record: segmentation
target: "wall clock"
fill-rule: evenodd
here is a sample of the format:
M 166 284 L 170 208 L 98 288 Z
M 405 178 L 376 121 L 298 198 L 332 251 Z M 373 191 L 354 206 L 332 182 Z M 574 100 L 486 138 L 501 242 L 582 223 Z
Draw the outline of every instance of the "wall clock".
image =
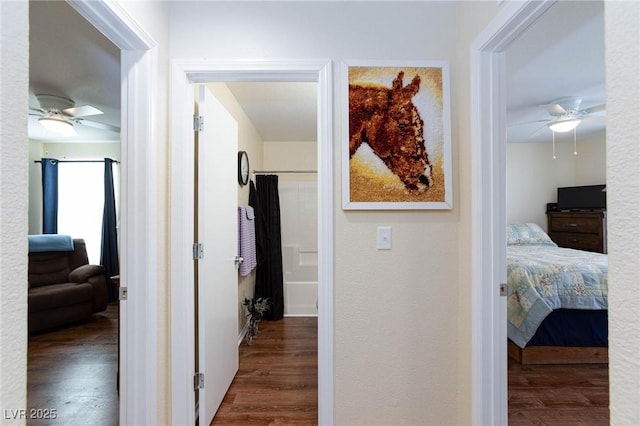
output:
M 241 186 L 243 186 L 247 184 L 249 180 L 249 160 L 246 151 L 238 151 L 238 181 Z

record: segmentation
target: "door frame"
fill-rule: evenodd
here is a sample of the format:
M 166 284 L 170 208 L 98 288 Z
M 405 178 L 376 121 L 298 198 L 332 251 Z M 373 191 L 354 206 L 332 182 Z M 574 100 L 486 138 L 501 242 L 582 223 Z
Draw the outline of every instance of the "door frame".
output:
M 506 282 L 506 142 L 505 50 L 554 4 L 557 0 L 528 0 L 524 2 L 510 2 L 503 4 L 499 13 L 470 45 L 471 167 L 472 202 L 471 247 L 472 321 L 472 424 L 507 425 L 507 367 L 506 298 L 499 295 L 499 284 Z
M 74 9 L 121 50 L 121 175 L 120 280 L 122 286 L 128 287 L 128 299 L 120 301 L 119 331 L 120 335 L 119 366 L 120 381 L 119 423 L 123 425 L 130 424 L 157 424 L 158 398 L 157 386 L 158 370 L 157 272 L 158 264 L 157 168 L 157 157 L 153 143 L 156 139 L 156 121 L 152 112 L 157 102 L 157 83 L 158 56 L 156 43 L 130 16 L 119 3 L 103 0 L 67 0 L 68 4 Z
M 333 425 L 333 216 L 333 183 L 332 108 L 333 103 L 332 62 L 324 60 L 292 61 L 288 62 L 252 61 L 226 62 L 211 60 L 173 60 L 171 71 L 171 183 L 171 354 L 171 389 L 172 424 L 195 424 L 195 403 L 193 387 L 194 361 L 194 307 L 193 270 L 192 248 L 194 192 L 193 187 L 194 132 L 193 127 L 194 83 L 243 81 L 318 82 L 318 255 L 318 421 L 320 425 Z

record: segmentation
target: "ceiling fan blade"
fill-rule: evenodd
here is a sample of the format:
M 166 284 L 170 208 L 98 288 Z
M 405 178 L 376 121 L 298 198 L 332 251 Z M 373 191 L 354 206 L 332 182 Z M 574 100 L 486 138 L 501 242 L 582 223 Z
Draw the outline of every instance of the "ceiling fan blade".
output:
M 107 124 L 84 119 L 78 119 L 80 118 L 71 120 L 75 123 L 102 130 L 105 130 L 113 132 L 118 133 L 120 132 L 120 128 L 116 126 L 114 126 Z
M 564 115 L 570 113 L 570 112 L 579 110 L 582 98 L 578 97 L 562 97 L 551 101 L 547 104 L 541 105 L 541 107 L 545 109 L 552 115 Z
M 546 126 L 542 126 L 539 128 L 534 132 L 527 137 L 529 138 L 533 138 L 539 135 L 548 129 L 548 125 L 544 125 Z
M 67 115 L 74 117 L 81 117 L 88 116 L 104 114 L 101 110 L 89 105 L 78 107 L 73 107 L 64 109 L 63 112 Z
M 519 122 L 508 124 L 507 123 L 507 128 L 515 127 L 518 126 L 527 125 L 537 123 L 548 122 L 552 121 L 549 119 L 539 119 L 541 120 L 536 120 L 523 122 Z
M 543 104 L 545 105 L 541 105 L 541 107 L 551 114 L 561 115 L 566 114 L 567 114 L 567 110 L 564 108 L 559 104 Z
M 600 104 L 602 105 L 598 105 L 588 108 L 584 109 L 583 111 L 588 114 L 604 111 L 606 111 L 606 104 Z

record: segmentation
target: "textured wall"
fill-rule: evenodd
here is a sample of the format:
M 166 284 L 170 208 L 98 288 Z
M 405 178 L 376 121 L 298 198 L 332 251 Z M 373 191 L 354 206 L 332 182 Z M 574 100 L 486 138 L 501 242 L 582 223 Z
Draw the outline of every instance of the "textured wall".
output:
M 340 177 L 343 116 L 341 97 L 344 82 L 340 73 L 342 61 L 350 59 L 387 60 L 448 60 L 452 62 L 452 88 L 469 75 L 458 74 L 455 62 L 456 40 L 455 3 L 448 2 L 195 2 L 186 7 L 173 2 L 171 17 L 171 56 L 177 58 L 203 58 L 286 60 L 324 59 L 334 61 L 334 194 L 334 226 L 335 423 L 340 424 L 451 424 L 457 422 L 459 394 L 455 365 L 458 354 L 458 333 L 457 308 L 459 288 L 458 215 L 461 203 L 451 211 L 342 211 Z M 393 226 L 393 250 L 376 251 L 376 228 L 380 225 Z M 459 110 L 469 107 L 454 100 L 452 113 L 454 123 Z M 458 182 L 456 152 L 457 141 L 454 136 L 454 185 Z
M 2 424 L 13 423 L 14 410 L 26 409 L 26 369 L 20 368 L 26 364 L 27 336 L 27 202 L 28 174 L 27 170 L 28 152 L 27 128 L 28 106 L 27 92 L 28 82 L 28 6 L 26 1 L 4 2 L 0 3 L 0 26 L 2 30 L 0 38 L 0 249 L 0 409 L 3 415 Z M 25 423 L 21 420 L 14 423 Z
M 607 113 L 607 153 L 609 280 L 609 319 L 611 424 L 627 425 L 640 424 L 640 205 L 640 3 L 635 1 L 606 1 L 605 6 L 605 30 Z

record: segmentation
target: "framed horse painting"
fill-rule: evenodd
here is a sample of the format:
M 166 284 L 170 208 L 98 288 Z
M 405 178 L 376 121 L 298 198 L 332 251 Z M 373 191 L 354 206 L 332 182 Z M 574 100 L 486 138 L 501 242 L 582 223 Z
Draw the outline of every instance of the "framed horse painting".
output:
M 356 210 L 381 209 L 452 209 L 450 92 L 448 63 L 440 61 L 399 62 L 378 62 L 373 63 L 351 62 L 343 64 L 343 81 L 345 85 L 343 96 L 343 110 L 347 115 L 343 120 L 342 172 L 343 208 Z

